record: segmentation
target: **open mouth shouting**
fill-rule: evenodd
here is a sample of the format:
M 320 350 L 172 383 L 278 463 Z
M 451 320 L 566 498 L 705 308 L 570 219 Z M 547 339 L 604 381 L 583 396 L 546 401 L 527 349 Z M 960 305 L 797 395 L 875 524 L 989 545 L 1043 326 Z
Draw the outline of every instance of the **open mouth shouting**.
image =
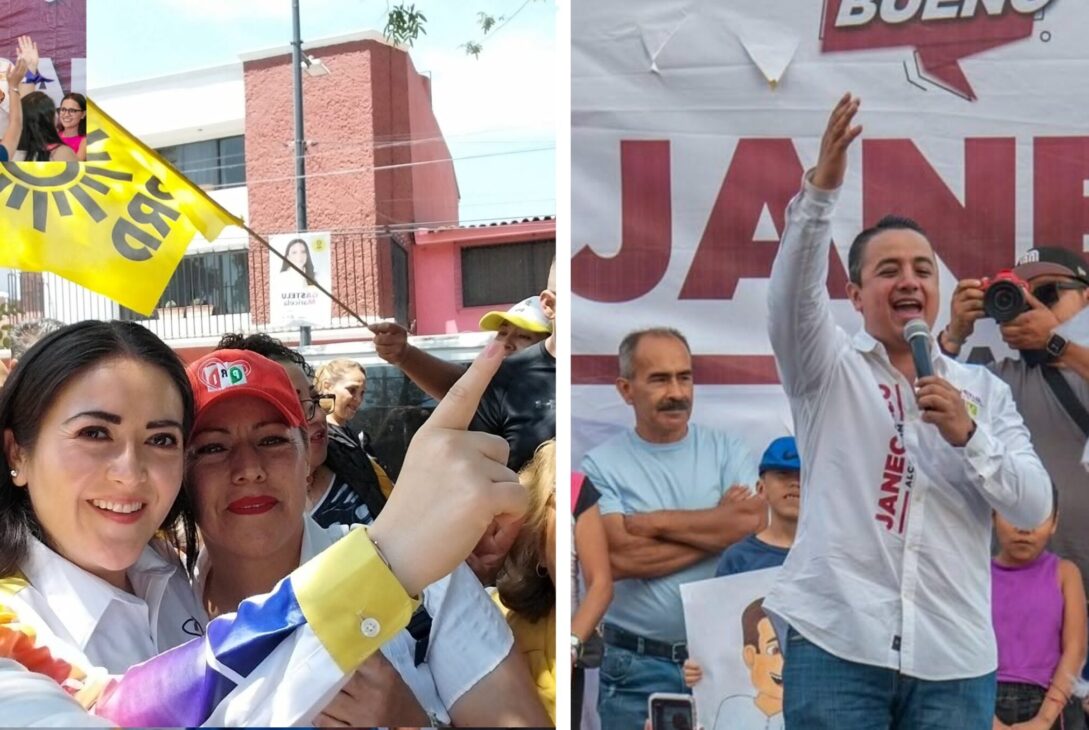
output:
M 906 296 L 895 298 L 892 302 L 892 307 L 897 319 L 904 322 L 923 317 L 924 311 L 924 302 L 922 298 L 915 296 Z
M 769 672 L 769 676 L 776 685 L 781 687 L 783 683 L 782 675 L 771 672 Z

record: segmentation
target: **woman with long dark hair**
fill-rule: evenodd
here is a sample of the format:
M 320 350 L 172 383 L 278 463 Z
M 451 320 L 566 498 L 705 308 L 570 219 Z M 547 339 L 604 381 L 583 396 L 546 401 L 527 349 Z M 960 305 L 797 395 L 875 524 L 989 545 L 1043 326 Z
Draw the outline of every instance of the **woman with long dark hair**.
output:
M 82 94 L 71 92 L 64 96 L 58 108 L 57 129 L 62 142 L 75 151 L 79 160 L 83 162 L 86 158 L 86 98 Z
M 289 261 L 303 271 L 310 281 L 315 278 L 315 271 L 309 247 L 305 240 L 301 239 L 294 239 L 288 245 L 285 251 L 285 258 L 280 271 L 283 272 L 294 271 L 290 267 L 288 261 Z
M 21 161 L 78 161 L 77 154 L 62 141 L 56 127 L 56 108 L 51 98 L 43 92 L 33 92 L 22 98 L 23 128 L 19 144 L 19 151 L 14 159 Z

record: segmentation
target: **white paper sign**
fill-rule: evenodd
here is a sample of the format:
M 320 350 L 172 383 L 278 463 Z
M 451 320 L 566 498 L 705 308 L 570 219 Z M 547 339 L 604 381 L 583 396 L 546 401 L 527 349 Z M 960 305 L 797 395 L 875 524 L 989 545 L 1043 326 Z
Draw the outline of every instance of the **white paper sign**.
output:
M 782 569 L 777 567 L 681 585 L 689 656 L 701 666 L 703 677 L 693 688 L 700 724 L 707 730 L 782 730 L 782 677 L 783 657 L 770 620 L 763 612 L 762 601 Z
M 329 326 L 331 318 L 331 299 L 278 257 L 270 255 L 269 285 L 270 289 L 270 322 L 277 325 L 308 325 L 318 327 Z M 332 291 L 331 276 L 330 233 L 308 233 L 275 235 L 270 237 L 270 245 L 282 254 L 328 291 Z

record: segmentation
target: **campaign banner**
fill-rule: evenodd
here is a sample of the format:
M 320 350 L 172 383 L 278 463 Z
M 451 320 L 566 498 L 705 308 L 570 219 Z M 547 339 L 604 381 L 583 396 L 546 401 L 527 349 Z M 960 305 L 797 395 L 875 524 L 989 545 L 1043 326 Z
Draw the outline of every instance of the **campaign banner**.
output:
M 606 436 L 633 423 L 632 413 L 615 392 L 618 343 L 629 330 L 651 326 L 671 326 L 685 333 L 694 352 L 695 420 L 739 433 L 758 454 L 772 438 L 793 431 L 767 335 L 768 278 L 784 223 L 786 204 L 799 189 L 804 171 L 814 165 L 830 111 L 847 90 L 861 97 L 862 136 L 851 148 L 846 180 L 834 215 L 828 286 L 837 323 L 853 333 L 861 323 L 845 293 L 847 250 L 858 232 L 890 212 L 913 218 L 927 231 L 940 263 L 941 311 L 935 329 L 945 326 L 956 281 L 995 275 L 1033 245 L 1059 245 L 1083 252 L 1089 235 L 1089 50 L 1082 31 L 1089 26 L 1089 4 L 1044 0 L 738 0 L 719 3 L 672 0 L 648 5 L 603 0 L 572 5 L 572 343 L 573 463 Z M 992 320 L 980 321 L 964 355 L 975 362 L 1007 354 Z
M 331 299 L 311 283 L 315 281 L 328 291 L 332 291 L 330 246 L 330 233 L 307 233 L 270 235 L 269 242 L 272 247 L 305 273 L 305 277 L 278 257 L 269 255 L 269 281 L 270 323 L 274 325 L 307 325 L 317 327 L 328 327 L 331 321 Z
M 783 654 L 770 619 L 763 610 L 763 599 L 782 569 L 777 567 L 680 585 L 689 657 L 701 667 L 702 677 L 692 688 L 701 725 L 707 730 L 782 730 L 784 726 L 782 711 L 783 691 Z

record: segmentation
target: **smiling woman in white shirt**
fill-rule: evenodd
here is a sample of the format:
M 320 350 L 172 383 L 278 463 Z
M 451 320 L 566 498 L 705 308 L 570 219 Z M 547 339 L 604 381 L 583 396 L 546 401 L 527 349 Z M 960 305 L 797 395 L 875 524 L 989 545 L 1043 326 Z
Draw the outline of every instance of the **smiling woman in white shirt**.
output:
M 502 471 L 507 481 L 494 482 L 495 468 L 506 468 L 466 441 L 465 428 L 490 377 L 503 357 L 497 347 L 485 351 L 465 376 L 466 398 L 454 399 L 409 450 L 400 494 L 368 531 L 354 531 L 261 595 L 207 625 L 175 551 L 193 536 L 181 487 L 185 441 L 193 420 L 193 396 L 185 371 L 174 353 L 144 327 L 131 323 L 81 322 L 47 335 L 22 358 L 0 392 L 0 429 L 7 466 L 0 475 L 0 661 L 0 687 L 23 682 L 23 668 L 50 678 L 81 705 L 117 725 L 290 724 L 311 718 L 369 655 L 406 625 L 417 602 L 410 597 L 458 566 L 495 515 L 515 517 L 525 509 L 525 497 L 512 472 Z M 459 495 L 445 499 L 431 450 L 458 443 Z M 43 721 L 15 698 L 0 694 L 0 717 L 13 726 Z M 430 503 L 444 519 L 421 518 L 412 505 Z M 169 538 L 181 524 L 182 545 Z M 231 381 L 244 373 L 222 372 Z

